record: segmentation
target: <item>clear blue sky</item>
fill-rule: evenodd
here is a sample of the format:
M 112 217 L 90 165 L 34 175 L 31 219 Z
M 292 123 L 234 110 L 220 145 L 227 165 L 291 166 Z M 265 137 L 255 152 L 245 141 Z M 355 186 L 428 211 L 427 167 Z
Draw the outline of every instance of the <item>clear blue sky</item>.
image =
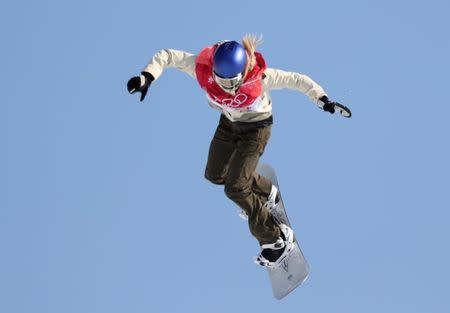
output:
M 448 1 L 259 1 L 19 1 L 5 0 L 0 8 L 1 57 L 0 64 L 0 313 L 189 312 L 409 312 L 450 312 L 449 292 L 450 236 L 449 60 L 450 50 L 448 14 L 450 10 Z M 276 168 L 290 218 L 312 270 L 308 282 L 282 301 L 273 299 L 266 272 L 251 262 L 259 248 L 220 187 L 209 184 L 203 177 L 209 143 L 220 116 L 206 104 L 203 92 L 191 77 L 170 68 L 152 86 L 145 103 L 126 93 L 126 81 L 139 72 L 153 54 L 164 47 L 194 52 L 221 39 L 239 39 L 247 32 L 262 34 L 266 40 L 260 48 L 270 67 L 306 73 L 323 86 L 331 98 L 351 107 L 354 115 L 350 120 L 322 112 L 303 95 L 289 90 L 273 92 L 275 126 L 263 160 Z

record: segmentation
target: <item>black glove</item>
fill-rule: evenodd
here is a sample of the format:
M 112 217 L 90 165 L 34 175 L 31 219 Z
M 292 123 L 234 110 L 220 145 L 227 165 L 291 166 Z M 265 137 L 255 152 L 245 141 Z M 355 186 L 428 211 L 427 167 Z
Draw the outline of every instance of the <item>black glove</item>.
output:
M 137 76 L 133 77 L 129 80 L 127 84 L 127 88 L 129 93 L 132 94 L 136 92 L 141 92 L 140 102 L 141 100 L 141 103 L 144 99 L 152 82 L 154 81 L 154 79 L 153 75 L 147 72 L 141 72 L 141 76 Z
M 333 102 L 329 100 L 327 96 L 323 96 L 319 99 L 323 104 L 322 109 L 327 112 L 329 112 L 332 114 L 334 114 L 336 110 L 343 116 L 347 118 L 351 118 L 352 114 L 351 110 L 347 107 L 337 102 Z
M 336 113 L 335 112 L 335 102 L 330 102 L 327 96 L 322 96 L 319 100 L 323 102 L 324 104 L 322 108 L 323 110 L 332 114 Z

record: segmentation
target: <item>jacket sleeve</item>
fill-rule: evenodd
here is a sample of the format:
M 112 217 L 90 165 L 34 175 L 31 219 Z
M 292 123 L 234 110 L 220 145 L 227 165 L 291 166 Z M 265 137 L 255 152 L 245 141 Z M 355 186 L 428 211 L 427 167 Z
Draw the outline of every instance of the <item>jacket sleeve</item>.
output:
M 193 54 L 182 51 L 171 49 L 163 49 L 156 53 L 142 71 L 152 74 L 155 80 L 160 76 L 165 68 L 176 68 L 186 73 L 195 78 L 195 61 L 197 56 Z
M 322 87 L 315 82 L 309 77 L 305 75 L 299 73 L 291 72 L 287 72 L 282 70 L 271 68 L 267 68 L 264 73 L 265 75 L 263 82 L 268 90 L 275 89 L 289 88 L 290 89 L 296 90 L 306 95 L 315 103 L 320 106 L 322 104 L 319 100 L 322 96 L 326 96 L 326 94 Z

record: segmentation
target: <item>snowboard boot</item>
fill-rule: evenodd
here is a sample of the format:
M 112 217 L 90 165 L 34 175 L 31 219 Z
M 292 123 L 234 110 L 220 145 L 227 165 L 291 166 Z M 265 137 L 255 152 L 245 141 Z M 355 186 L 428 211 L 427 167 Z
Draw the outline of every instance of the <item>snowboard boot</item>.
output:
M 255 257 L 255 263 L 262 266 L 269 267 L 278 267 L 282 263 L 292 250 L 294 246 L 293 240 L 294 240 L 293 232 L 291 228 L 284 224 L 279 224 L 281 237 L 274 243 L 270 244 L 265 244 L 261 246 L 262 250 L 260 254 Z
M 272 213 L 272 211 L 276 209 L 276 207 L 281 199 L 280 193 L 278 191 L 277 187 L 274 185 L 272 185 L 271 191 L 267 201 L 263 206 L 264 207 L 271 213 Z M 240 217 L 245 220 L 248 220 L 248 217 L 247 212 L 241 209 L 239 212 L 239 217 Z

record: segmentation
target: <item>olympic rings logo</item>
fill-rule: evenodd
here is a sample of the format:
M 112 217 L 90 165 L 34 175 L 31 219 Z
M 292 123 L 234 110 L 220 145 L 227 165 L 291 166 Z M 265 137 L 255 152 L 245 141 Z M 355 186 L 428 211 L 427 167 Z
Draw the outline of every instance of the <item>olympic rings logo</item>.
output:
M 212 95 L 214 99 L 214 101 L 222 105 L 232 108 L 238 108 L 240 107 L 247 102 L 248 98 L 247 94 L 239 93 L 232 98 L 227 98 L 221 99 L 216 96 L 217 95 Z

